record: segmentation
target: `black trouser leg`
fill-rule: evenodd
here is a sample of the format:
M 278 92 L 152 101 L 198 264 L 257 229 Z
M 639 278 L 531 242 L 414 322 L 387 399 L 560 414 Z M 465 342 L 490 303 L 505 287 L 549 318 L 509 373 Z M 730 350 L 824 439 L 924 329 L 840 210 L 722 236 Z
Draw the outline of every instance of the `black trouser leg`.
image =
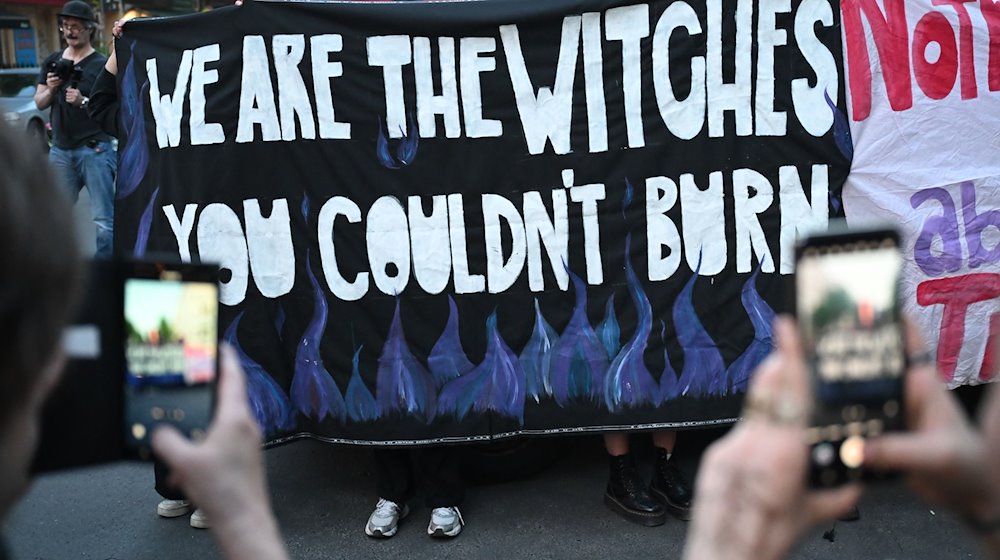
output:
M 440 446 L 419 449 L 414 451 L 421 473 L 421 481 L 425 495 L 425 501 L 428 508 L 459 506 L 463 500 L 465 483 L 461 476 L 458 460 L 457 448 L 450 446 Z
M 186 500 L 185 495 L 178 489 L 173 487 L 168 484 L 169 472 L 167 465 L 154 457 L 153 465 L 154 469 L 155 489 L 164 499 L 175 500 Z
M 402 505 L 412 497 L 414 486 L 414 470 L 411 461 L 411 453 L 409 449 L 387 449 L 378 448 L 373 451 L 377 482 L 376 481 L 378 496 L 396 503 Z

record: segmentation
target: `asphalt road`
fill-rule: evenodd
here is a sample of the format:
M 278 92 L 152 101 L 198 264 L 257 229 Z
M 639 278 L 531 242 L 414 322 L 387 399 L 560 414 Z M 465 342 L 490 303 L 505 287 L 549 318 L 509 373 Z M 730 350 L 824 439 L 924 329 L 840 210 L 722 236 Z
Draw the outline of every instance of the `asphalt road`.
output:
M 628 523 L 608 510 L 601 499 L 607 468 L 598 437 L 575 439 L 554 465 L 536 476 L 515 482 L 470 488 L 462 511 L 468 524 L 462 534 L 452 541 L 433 541 L 425 533 L 429 512 L 418 504 L 394 538 L 378 542 L 363 535 L 363 525 L 375 501 L 372 460 L 367 450 L 304 440 L 265 452 L 275 511 L 293 559 L 414 557 L 421 558 L 676 558 L 681 553 L 687 524 L 671 519 L 663 527 L 647 528 Z M 91 559 L 218 558 L 210 533 L 189 528 L 186 518 L 165 520 L 155 516 L 156 495 L 149 464 L 119 464 L 45 476 L 39 479 L 4 528 L 13 559 Z M 792 557 L 823 559 L 906 559 L 977 558 L 971 538 L 951 514 L 930 509 L 913 499 L 900 482 L 872 488 L 861 503 L 862 521 L 836 524 L 835 541 L 823 540 L 821 528 L 806 537 Z M 651 465 L 647 454 L 642 463 L 647 472 Z

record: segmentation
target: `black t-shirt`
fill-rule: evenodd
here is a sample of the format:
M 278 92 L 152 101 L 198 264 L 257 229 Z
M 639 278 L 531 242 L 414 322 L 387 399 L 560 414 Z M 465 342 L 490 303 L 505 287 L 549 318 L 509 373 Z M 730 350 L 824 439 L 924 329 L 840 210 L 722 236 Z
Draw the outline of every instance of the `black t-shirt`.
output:
M 78 148 L 91 140 L 110 140 L 109 136 L 101 130 L 100 125 L 89 118 L 85 109 L 72 106 L 65 99 L 65 91 L 69 84 L 65 81 L 52 93 L 51 120 L 53 135 L 53 144 L 57 147 L 64 149 Z M 107 58 L 96 51 L 76 65 L 83 71 L 78 88 L 83 95 L 89 97 L 98 76 L 105 66 Z M 38 84 L 46 84 L 49 64 L 62 58 L 62 50 L 50 55 L 42 64 Z

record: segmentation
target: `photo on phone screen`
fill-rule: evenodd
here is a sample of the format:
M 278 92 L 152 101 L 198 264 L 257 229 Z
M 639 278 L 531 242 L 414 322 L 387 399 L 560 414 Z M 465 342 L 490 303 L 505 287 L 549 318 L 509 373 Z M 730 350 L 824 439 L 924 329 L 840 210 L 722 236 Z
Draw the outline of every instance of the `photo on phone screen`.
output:
M 207 265 L 147 263 L 135 263 L 124 284 L 125 386 L 125 443 L 141 458 L 148 458 L 150 437 L 153 427 L 161 423 L 172 424 L 193 440 L 202 438 L 211 418 L 218 365 L 218 292 L 217 269 Z
M 807 361 L 812 372 L 815 402 L 812 425 L 807 435 L 812 448 L 812 482 L 819 486 L 829 486 L 860 478 L 863 455 L 863 439 L 902 427 L 902 385 L 905 366 L 905 352 L 900 310 L 899 284 L 902 261 L 897 234 L 892 229 L 824 235 L 810 238 L 800 247 L 796 276 L 797 313 Z

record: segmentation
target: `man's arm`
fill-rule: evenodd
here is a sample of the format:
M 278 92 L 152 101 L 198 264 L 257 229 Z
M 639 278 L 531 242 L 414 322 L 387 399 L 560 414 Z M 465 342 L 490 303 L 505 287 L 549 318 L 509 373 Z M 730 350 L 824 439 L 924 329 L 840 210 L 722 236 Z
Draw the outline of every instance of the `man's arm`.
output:
M 34 96 L 34 101 L 38 110 L 44 110 L 50 107 L 54 100 L 53 93 L 61 82 L 61 80 L 50 73 L 48 78 L 46 84 L 38 84 Z M 52 87 L 53 78 L 55 79 L 56 85 Z
M 57 93 L 62 81 L 59 77 L 47 70 L 52 57 L 50 56 L 43 62 L 41 71 L 39 75 L 37 88 L 34 97 L 34 101 L 38 110 L 44 110 L 51 106 L 55 99 L 54 97 Z

